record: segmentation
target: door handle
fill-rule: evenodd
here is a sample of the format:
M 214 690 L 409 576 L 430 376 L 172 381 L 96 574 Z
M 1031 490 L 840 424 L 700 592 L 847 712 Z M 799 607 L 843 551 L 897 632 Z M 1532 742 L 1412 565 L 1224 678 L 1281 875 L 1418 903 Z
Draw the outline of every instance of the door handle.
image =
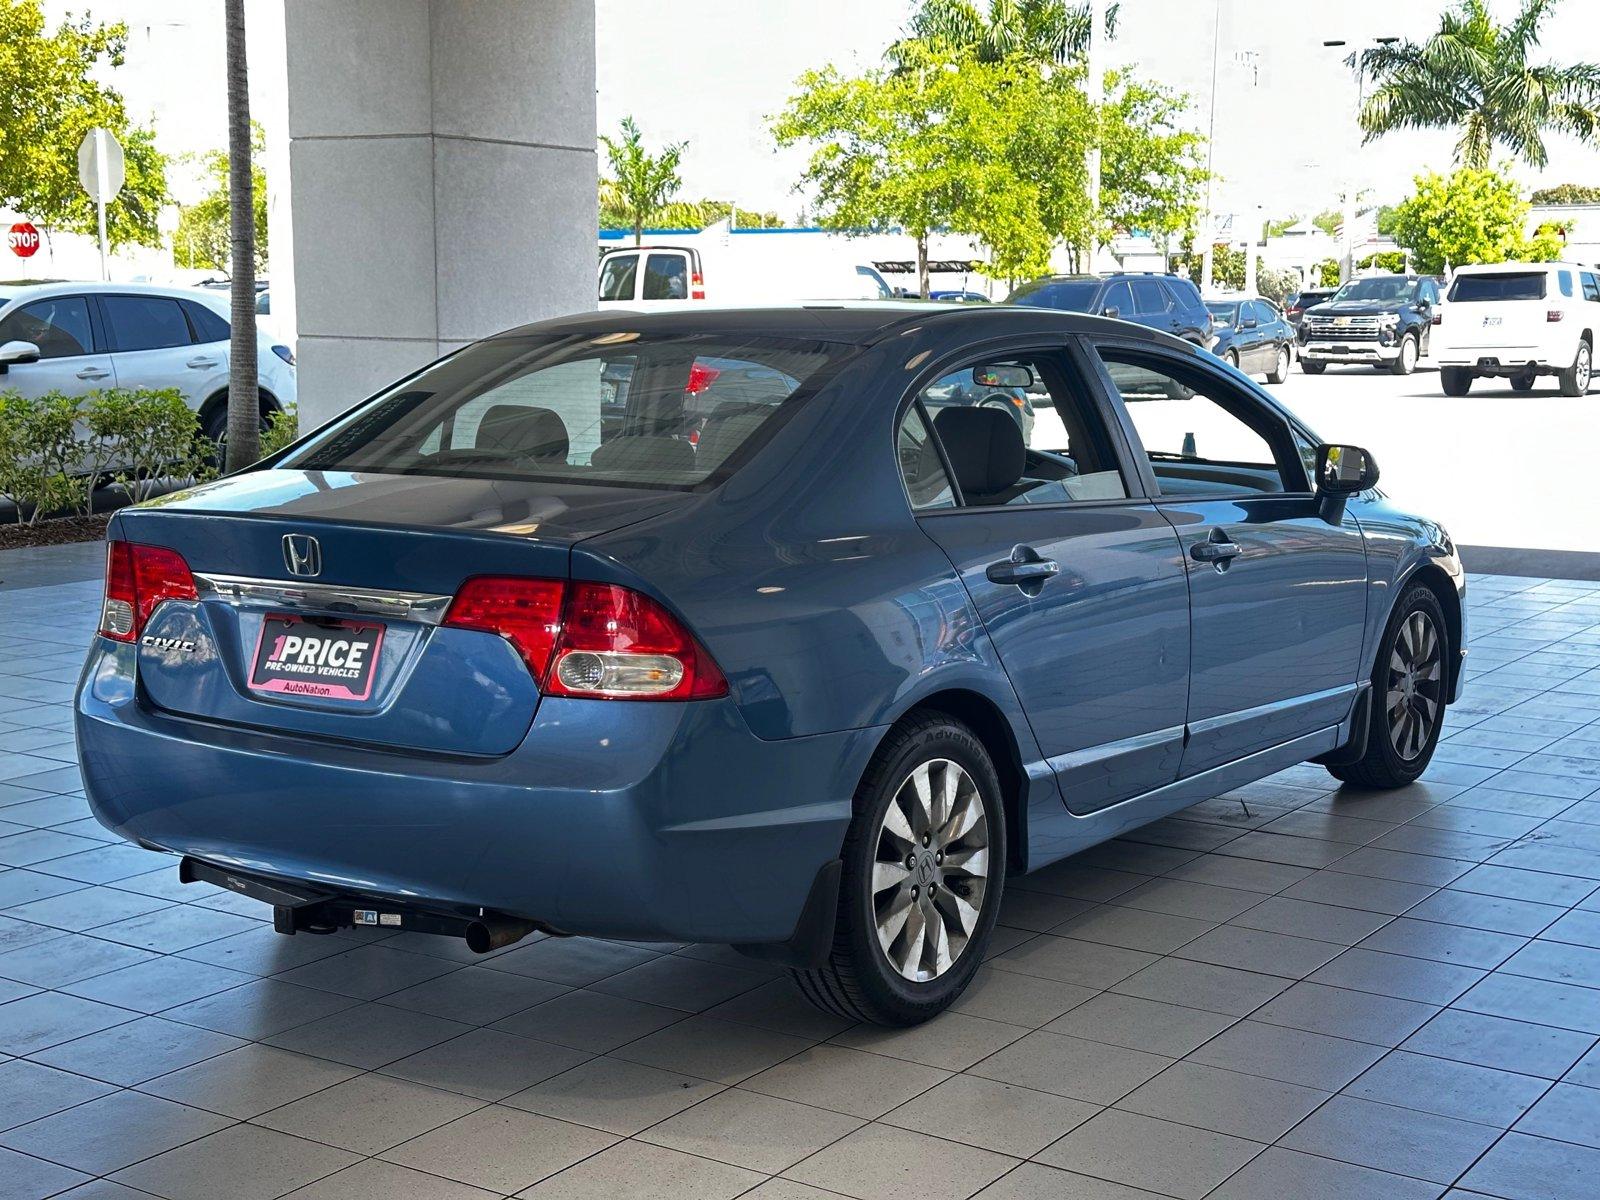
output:
M 94 380 L 106 378 L 110 375 L 109 371 L 97 368 L 87 367 L 76 373 L 77 378 L 87 380 Z
M 1231 540 L 1227 533 L 1219 528 L 1213 528 L 1205 540 L 1195 542 L 1190 549 L 1190 556 L 1197 561 L 1211 563 L 1219 572 L 1227 569 L 1233 559 L 1241 553 L 1242 547 Z
M 1043 559 L 1032 547 L 1018 544 L 1007 559 L 989 564 L 985 571 L 986 578 L 996 584 L 1017 586 L 1027 595 L 1037 595 L 1049 578 L 1059 574 L 1059 565 L 1056 561 Z
M 198 357 L 188 360 L 186 365 L 190 368 L 201 369 L 214 367 L 219 364 L 217 359 L 205 357 Z

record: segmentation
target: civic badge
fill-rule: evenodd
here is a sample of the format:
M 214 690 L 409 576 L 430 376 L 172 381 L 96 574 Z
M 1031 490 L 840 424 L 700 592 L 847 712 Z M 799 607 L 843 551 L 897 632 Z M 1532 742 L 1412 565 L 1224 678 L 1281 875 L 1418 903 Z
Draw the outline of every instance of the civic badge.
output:
M 321 570 L 321 555 L 319 543 L 314 536 L 303 534 L 285 534 L 282 540 L 283 555 L 286 568 L 290 574 L 302 577 L 314 577 L 319 575 Z

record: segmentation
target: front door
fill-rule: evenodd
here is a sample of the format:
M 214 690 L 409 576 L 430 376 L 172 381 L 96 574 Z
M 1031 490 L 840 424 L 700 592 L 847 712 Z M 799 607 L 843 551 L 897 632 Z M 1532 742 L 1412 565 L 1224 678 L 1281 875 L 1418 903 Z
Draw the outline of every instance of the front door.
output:
M 28 399 L 36 399 L 55 390 L 73 396 L 116 385 L 111 355 L 97 350 L 88 301 L 82 296 L 63 296 L 36 300 L 11 312 L 0 323 L 0 344 L 11 341 L 30 342 L 39 348 L 40 358 L 38 362 L 11 364 L 0 378 L 0 392 L 14 391 Z
M 1249 388 L 1195 358 L 1108 343 L 1098 347 L 1110 382 L 1122 397 L 1132 429 L 1148 460 L 1159 509 L 1182 541 L 1192 611 L 1192 644 L 1186 745 L 1180 773 L 1189 776 L 1289 741 L 1330 729 L 1348 716 L 1365 669 L 1361 659 L 1366 610 L 1366 565 L 1362 534 L 1353 516 L 1330 524 L 1320 513 L 1287 421 Z
M 930 384 L 907 413 L 902 437 L 916 437 L 919 423 L 931 422 L 956 487 L 909 486 L 924 531 L 940 545 L 959 572 L 1072 812 L 1086 813 L 1175 781 L 1181 755 L 1188 675 L 1189 621 L 1185 571 L 1176 534 L 1157 508 L 1131 488 L 1115 451 L 1103 407 L 1090 399 L 1064 353 L 1045 351 L 962 365 Z

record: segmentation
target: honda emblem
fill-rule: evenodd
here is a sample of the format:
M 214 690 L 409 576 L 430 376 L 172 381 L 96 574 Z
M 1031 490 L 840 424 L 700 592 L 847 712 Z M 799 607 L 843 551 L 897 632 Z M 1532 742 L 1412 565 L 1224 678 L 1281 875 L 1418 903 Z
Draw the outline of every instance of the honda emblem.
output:
M 292 575 L 304 577 L 314 577 L 319 575 L 321 570 L 321 555 L 319 543 L 314 536 L 303 534 L 286 534 L 282 540 L 283 556 L 287 570 Z

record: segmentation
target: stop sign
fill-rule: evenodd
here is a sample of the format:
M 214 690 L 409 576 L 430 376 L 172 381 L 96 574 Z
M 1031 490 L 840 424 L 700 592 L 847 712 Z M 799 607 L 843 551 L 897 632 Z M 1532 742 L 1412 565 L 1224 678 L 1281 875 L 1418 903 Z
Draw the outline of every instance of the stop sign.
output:
M 30 257 L 35 254 L 40 244 L 40 235 L 37 229 L 32 223 L 24 221 L 11 225 L 7 237 L 8 246 L 15 255 L 24 258 Z

